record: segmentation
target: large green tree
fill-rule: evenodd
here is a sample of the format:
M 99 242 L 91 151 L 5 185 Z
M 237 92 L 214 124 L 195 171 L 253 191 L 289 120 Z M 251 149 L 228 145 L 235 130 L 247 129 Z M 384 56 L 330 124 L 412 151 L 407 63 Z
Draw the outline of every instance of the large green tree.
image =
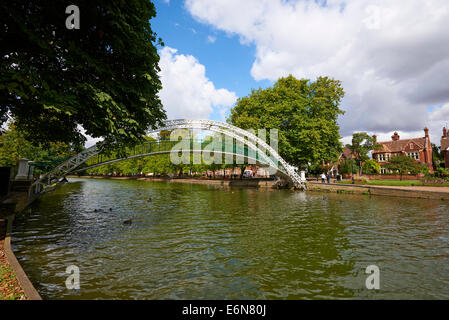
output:
M 228 122 L 244 129 L 267 129 L 267 136 L 270 129 L 279 129 L 279 153 L 290 164 L 302 167 L 319 162 L 323 160 L 327 162 L 337 159 L 341 148 L 339 129 L 336 118 L 344 112 L 338 108 L 344 93 L 341 82 L 327 77 L 320 77 L 313 81 L 306 79 L 299 80 L 291 76 L 280 78 L 272 87 L 265 89 L 252 90 L 251 94 L 238 100 L 236 106 L 232 109 Z
M 369 159 L 368 152 L 374 150 L 378 150 L 383 147 L 379 144 L 377 144 L 373 137 L 364 132 L 360 132 L 358 133 L 354 133 L 353 135 L 351 144 L 347 144 L 346 147 L 351 150 L 351 153 L 355 156 L 355 160 L 356 160 L 359 166 L 359 174 L 362 175 L 362 169 L 363 163 Z
M 166 116 L 157 94 L 160 89 L 157 44 L 156 34 L 152 31 L 149 21 L 157 13 L 151 0 L 79 0 L 75 2 L 80 11 L 80 29 L 66 29 L 66 7 L 73 3 L 56 0 L 43 1 L 33 0 L 1 0 L 0 5 L 1 18 L 0 52 L 0 125 L 12 116 L 18 129 L 25 133 L 27 140 L 38 142 L 57 141 L 82 143 L 85 139 L 80 130 L 81 125 L 91 137 L 103 137 L 110 142 L 128 143 L 139 140 L 148 128 L 156 125 Z
M 11 123 L 6 131 L 0 135 L 0 166 L 15 166 L 19 158 L 26 158 L 35 162 L 52 162 L 59 159 L 60 160 L 72 155 L 73 155 L 82 150 L 82 146 L 78 145 L 69 144 L 62 142 L 54 142 L 46 143 L 45 145 L 32 143 L 25 138 L 22 132 L 17 129 L 14 123 Z M 40 168 L 44 170 L 46 168 Z

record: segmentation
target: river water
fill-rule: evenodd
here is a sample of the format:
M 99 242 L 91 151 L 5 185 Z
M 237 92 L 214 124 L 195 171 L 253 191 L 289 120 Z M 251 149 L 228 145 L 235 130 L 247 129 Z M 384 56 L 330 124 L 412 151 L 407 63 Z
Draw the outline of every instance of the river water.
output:
M 268 190 L 175 183 L 121 180 L 70 179 L 70 183 L 61 186 L 35 203 L 29 211 L 16 217 L 12 241 L 17 257 L 42 297 L 48 299 L 357 299 L 449 299 L 449 203 L 441 201 L 353 195 L 306 193 L 283 190 Z M 380 290 L 368 290 L 365 284 L 368 275 L 364 272 L 369 265 L 377 265 L 380 276 Z M 80 290 L 66 289 L 66 268 L 72 264 L 79 268 Z M 127 220 L 132 220 L 132 224 L 123 224 Z

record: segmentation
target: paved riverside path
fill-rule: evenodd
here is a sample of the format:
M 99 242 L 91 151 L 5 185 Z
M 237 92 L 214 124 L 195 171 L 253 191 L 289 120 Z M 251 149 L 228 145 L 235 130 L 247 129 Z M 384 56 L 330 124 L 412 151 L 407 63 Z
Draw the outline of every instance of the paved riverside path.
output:
M 387 189 L 397 189 L 402 190 L 421 191 L 436 192 L 445 193 L 449 193 L 449 187 L 443 187 L 423 186 L 381 186 L 369 185 L 369 187 L 375 187 Z
M 383 186 L 373 185 L 351 184 L 330 183 L 330 184 L 325 183 L 323 184 L 319 181 L 308 181 L 308 190 L 315 191 L 351 193 L 360 194 L 366 194 L 388 196 L 408 197 L 413 198 L 437 199 L 442 200 L 449 200 L 449 187 L 419 186 Z
M 321 182 L 313 181 L 308 181 L 308 183 L 319 185 L 345 186 L 358 187 L 367 187 L 371 188 L 390 189 L 407 190 L 416 191 L 423 191 L 438 192 L 449 193 L 449 187 L 445 187 L 425 186 L 388 186 L 374 185 L 356 184 L 352 184 L 332 183 L 328 184 L 326 183 L 322 184 Z

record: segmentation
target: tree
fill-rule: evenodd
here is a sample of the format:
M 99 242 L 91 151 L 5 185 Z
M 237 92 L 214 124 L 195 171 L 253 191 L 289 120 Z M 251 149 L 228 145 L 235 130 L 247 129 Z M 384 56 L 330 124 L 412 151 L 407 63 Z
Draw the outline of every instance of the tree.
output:
M 69 144 L 61 142 L 52 142 L 44 145 L 40 144 L 33 144 L 24 137 L 23 133 L 19 131 L 14 123 L 10 123 L 8 128 L 0 137 L 0 166 L 15 166 L 17 162 L 20 158 L 26 158 L 35 162 L 50 162 L 73 155 L 82 150 L 80 145 Z
M 371 159 L 364 161 L 362 168 L 364 173 L 369 174 L 379 174 L 381 169 L 380 164 L 376 161 L 372 159 Z
M 432 148 L 433 162 L 434 163 L 436 168 L 440 167 L 444 167 L 444 152 L 441 151 L 439 146 L 438 148 L 434 143 L 431 144 Z
M 339 173 L 344 174 L 353 174 L 357 173 L 358 170 L 357 169 L 358 165 L 354 159 L 346 159 L 340 164 L 339 169 Z
M 149 21 L 156 13 L 153 3 L 147 0 L 110 1 L 100 0 L 95 1 L 81 0 L 75 2 L 80 11 L 80 29 L 70 30 L 65 27 L 65 21 L 69 15 L 65 13 L 67 1 L 5 0 L 0 3 L 2 15 L 0 41 L 0 126 L 9 118 L 13 118 L 18 129 L 24 133 L 27 140 L 34 142 L 61 141 L 82 143 L 86 140 L 80 130 L 81 125 L 91 137 L 104 137 L 107 142 L 130 143 L 141 139 L 147 129 L 158 125 L 166 116 L 157 94 L 161 87 L 158 72 L 159 57 L 157 51 L 156 34 L 152 32 Z M 159 44 L 164 45 L 159 38 Z
M 385 166 L 386 169 L 396 172 L 399 172 L 401 181 L 403 176 L 401 175 L 411 173 L 409 174 L 425 173 L 429 171 L 429 168 L 425 165 L 419 163 L 410 157 L 402 155 L 397 155 L 390 158 L 389 162 Z
M 253 90 L 249 96 L 238 99 L 236 106 L 232 109 L 228 122 L 244 129 L 266 129 L 269 137 L 269 129 L 278 129 L 279 140 L 278 145 L 280 154 L 286 161 L 295 166 L 302 167 L 325 160 L 326 162 L 336 160 L 341 150 L 339 127 L 337 123 L 338 116 L 344 112 L 339 109 L 340 102 L 344 94 L 340 81 L 334 80 L 327 77 L 320 77 L 314 82 L 307 79 L 298 80 L 291 75 L 285 78 L 280 78 L 272 88 Z
M 354 155 L 359 167 L 359 174 L 362 175 L 362 168 L 363 162 L 369 160 L 368 152 L 372 150 L 379 150 L 382 146 L 376 143 L 373 137 L 369 136 L 366 132 L 362 132 L 358 133 L 354 133 L 352 139 L 352 143 L 345 146 L 350 149 L 352 154 Z

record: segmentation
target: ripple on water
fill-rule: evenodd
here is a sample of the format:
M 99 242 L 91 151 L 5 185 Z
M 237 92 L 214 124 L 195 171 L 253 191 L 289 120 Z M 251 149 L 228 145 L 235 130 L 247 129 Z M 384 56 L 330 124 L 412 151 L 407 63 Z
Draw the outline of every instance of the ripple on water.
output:
M 45 196 L 32 207 L 31 213 L 16 217 L 13 238 L 13 246 L 19 260 L 44 298 L 123 299 L 328 299 L 334 298 L 445 299 L 449 298 L 449 250 L 448 205 L 439 201 L 342 195 L 305 194 L 281 190 L 229 189 L 218 187 L 155 182 L 71 179 L 71 183 L 63 185 L 54 192 Z M 372 263 L 378 265 L 381 271 L 381 290 L 375 293 L 365 289 L 365 268 Z M 65 289 L 66 267 L 73 264 L 80 268 L 81 290 L 73 292 Z M 122 224 L 127 219 L 133 220 L 131 225 Z

